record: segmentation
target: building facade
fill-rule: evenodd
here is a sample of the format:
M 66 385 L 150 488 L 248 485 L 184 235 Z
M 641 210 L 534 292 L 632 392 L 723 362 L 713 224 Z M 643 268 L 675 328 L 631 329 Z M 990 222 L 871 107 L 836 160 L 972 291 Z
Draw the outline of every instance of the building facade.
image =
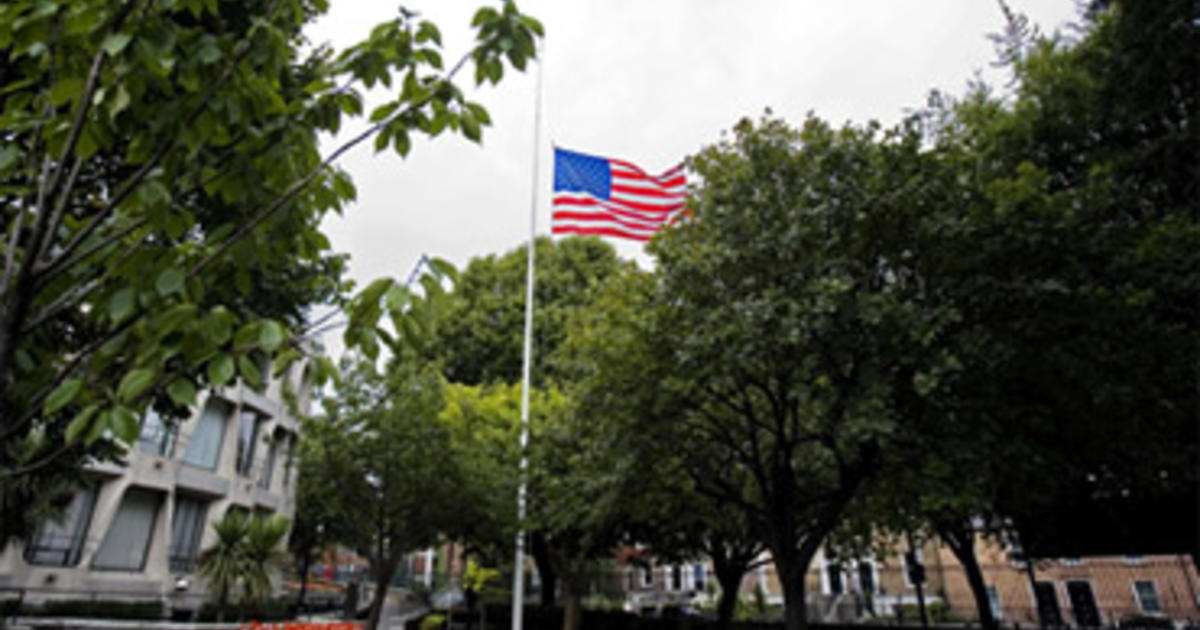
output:
M 205 584 L 196 574 L 198 554 L 216 539 L 211 525 L 233 509 L 258 514 L 294 515 L 295 473 L 291 460 L 299 435 L 299 424 L 282 402 L 285 384 L 295 392 L 301 409 L 307 408 L 309 394 L 298 364 L 280 380 L 272 381 L 261 394 L 238 384 L 201 395 L 192 417 L 169 425 L 151 410 L 143 418 L 140 437 L 127 453 L 125 466 L 103 463 L 88 465 L 91 484 L 79 491 L 59 521 L 46 523 L 29 540 L 12 543 L 0 553 L 0 589 L 19 593 L 25 602 L 34 605 L 49 599 L 133 601 L 159 600 L 170 611 L 196 610 L 206 599 Z
M 1133 618 L 1157 618 L 1194 626 L 1200 623 L 1200 576 L 1190 556 L 1176 555 L 1083 557 L 1035 561 L 1032 568 L 998 544 L 980 540 L 976 547 L 993 614 L 1006 626 L 1112 627 Z M 918 599 L 917 585 L 911 581 L 905 554 L 896 552 L 880 558 L 869 557 L 836 560 L 819 551 L 806 579 L 808 619 L 818 622 L 849 622 L 883 618 L 915 618 Z M 647 610 L 656 606 L 712 603 L 716 595 L 715 580 L 708 562 L 661 565 L 625 564 L 620 574 L 628 610 Z M 930 540 L 919 547 L 914 554 L 926 577 L 921 588 L 928 612 L 937 621 L 967 621 L 977 619 L 975 600 L 962 567 L 949 548 Z M 760 595 L 768 606 L 783 605 L 782 589 L 773 565 L 765 555 L 763 563 L 742 578 L 741 597 L 752 600 Z

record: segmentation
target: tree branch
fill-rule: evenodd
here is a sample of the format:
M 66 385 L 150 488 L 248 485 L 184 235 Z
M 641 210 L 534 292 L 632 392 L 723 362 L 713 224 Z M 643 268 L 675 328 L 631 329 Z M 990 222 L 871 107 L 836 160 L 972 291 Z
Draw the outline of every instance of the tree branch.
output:
M 244 224 L 221 245 L 198 263 L 188 273 L 188 277 L 194 276 L 231 248 L 235 243 L 243 238 L 301 192 L 323 172 L 344 154 L 377 133 L 393 121 L 427 104 L 438 90 L 435 85 L 424 98 L 409 105 L 370 127 L 342 145 L 305 176 L 293 184 L 273 202 L 269 204 L 248 222 Z M 446 85 L 465 64 L 472 54 L 469 50 L 437 84 Z

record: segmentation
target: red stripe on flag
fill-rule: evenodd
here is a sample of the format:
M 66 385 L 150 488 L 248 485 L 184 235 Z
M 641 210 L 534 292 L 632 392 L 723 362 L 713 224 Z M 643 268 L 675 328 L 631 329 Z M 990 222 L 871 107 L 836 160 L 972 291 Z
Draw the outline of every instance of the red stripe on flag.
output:
M 561 206 L 590 207 L 599 207 L 628 218 L 651 222 L 659 222 L 663 221 L 676 210 L 681 209 L 683 204 L 678 204 L 678 207 L 665 208 L 655 207 L 649 210 L 643 210 L 631 208 L 626 204 L 601 201 L 587 195 L 581 196 L 566 195 L 560 194 L 554 198 L 553 204 L 556 209 Z
M 593 226 L 557 225 L 552 228 L 552 234 L 567 234 L 588 235 L 611 236 L 621 238 L 625 238 L 644 242 L 649 240 L 650 236 L 609 227 Z
M 653 232 L 660 228 L 666 221 L 658 221 L 651 223 L 632 221 L 620 217 L 610 212 L 584 212 L 564 210 L 555 210 L 552 215 L 553 221 L 567 220 L 609 222 L 616 223 L 626 228 Z

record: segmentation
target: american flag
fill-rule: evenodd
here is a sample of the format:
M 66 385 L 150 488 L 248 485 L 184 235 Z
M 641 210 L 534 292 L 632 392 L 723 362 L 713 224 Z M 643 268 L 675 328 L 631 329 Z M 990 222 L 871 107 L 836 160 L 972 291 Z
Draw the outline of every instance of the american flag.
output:
M 554 189 L 552 208 L 552 233 L 600 235 L 646 241 L 683 210 L 686 193 L 686 178 L 681 164 L 657 176 L 649 175 L 632 163 L 555 148 Z

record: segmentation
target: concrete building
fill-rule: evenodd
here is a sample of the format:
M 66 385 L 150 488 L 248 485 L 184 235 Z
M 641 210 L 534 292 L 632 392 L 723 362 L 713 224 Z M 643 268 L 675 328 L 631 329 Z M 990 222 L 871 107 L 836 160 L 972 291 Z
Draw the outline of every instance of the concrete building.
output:
M 205 586 L 196 573 L 197 556 L 216 538 L 210 525 L 231 510 L 290 516 L 294 514 L 295 473 L 291 458 L 298 439 L 299 425 L 282 402 L 285 379 L 296 393 L 301 410 L 307 407 L 309 394 L 298 364 L 260 394 L 240 385 L 202 394 L 192 417 L 171 426 L 150 410 L 143 419 L 140 438 L 128 451 L 125 466 L 106 463 L 88 465 L 91 484 L 78 492 L 60 521 L 45 523 L 30 540 L 11 544 L 0 553 L 0 589 L 20 592 L 25 602 L 35 604 L 50 599 L 75 599 L 136 601 L 159 600 L 173 611 L 196 609 L 206 599 Z

